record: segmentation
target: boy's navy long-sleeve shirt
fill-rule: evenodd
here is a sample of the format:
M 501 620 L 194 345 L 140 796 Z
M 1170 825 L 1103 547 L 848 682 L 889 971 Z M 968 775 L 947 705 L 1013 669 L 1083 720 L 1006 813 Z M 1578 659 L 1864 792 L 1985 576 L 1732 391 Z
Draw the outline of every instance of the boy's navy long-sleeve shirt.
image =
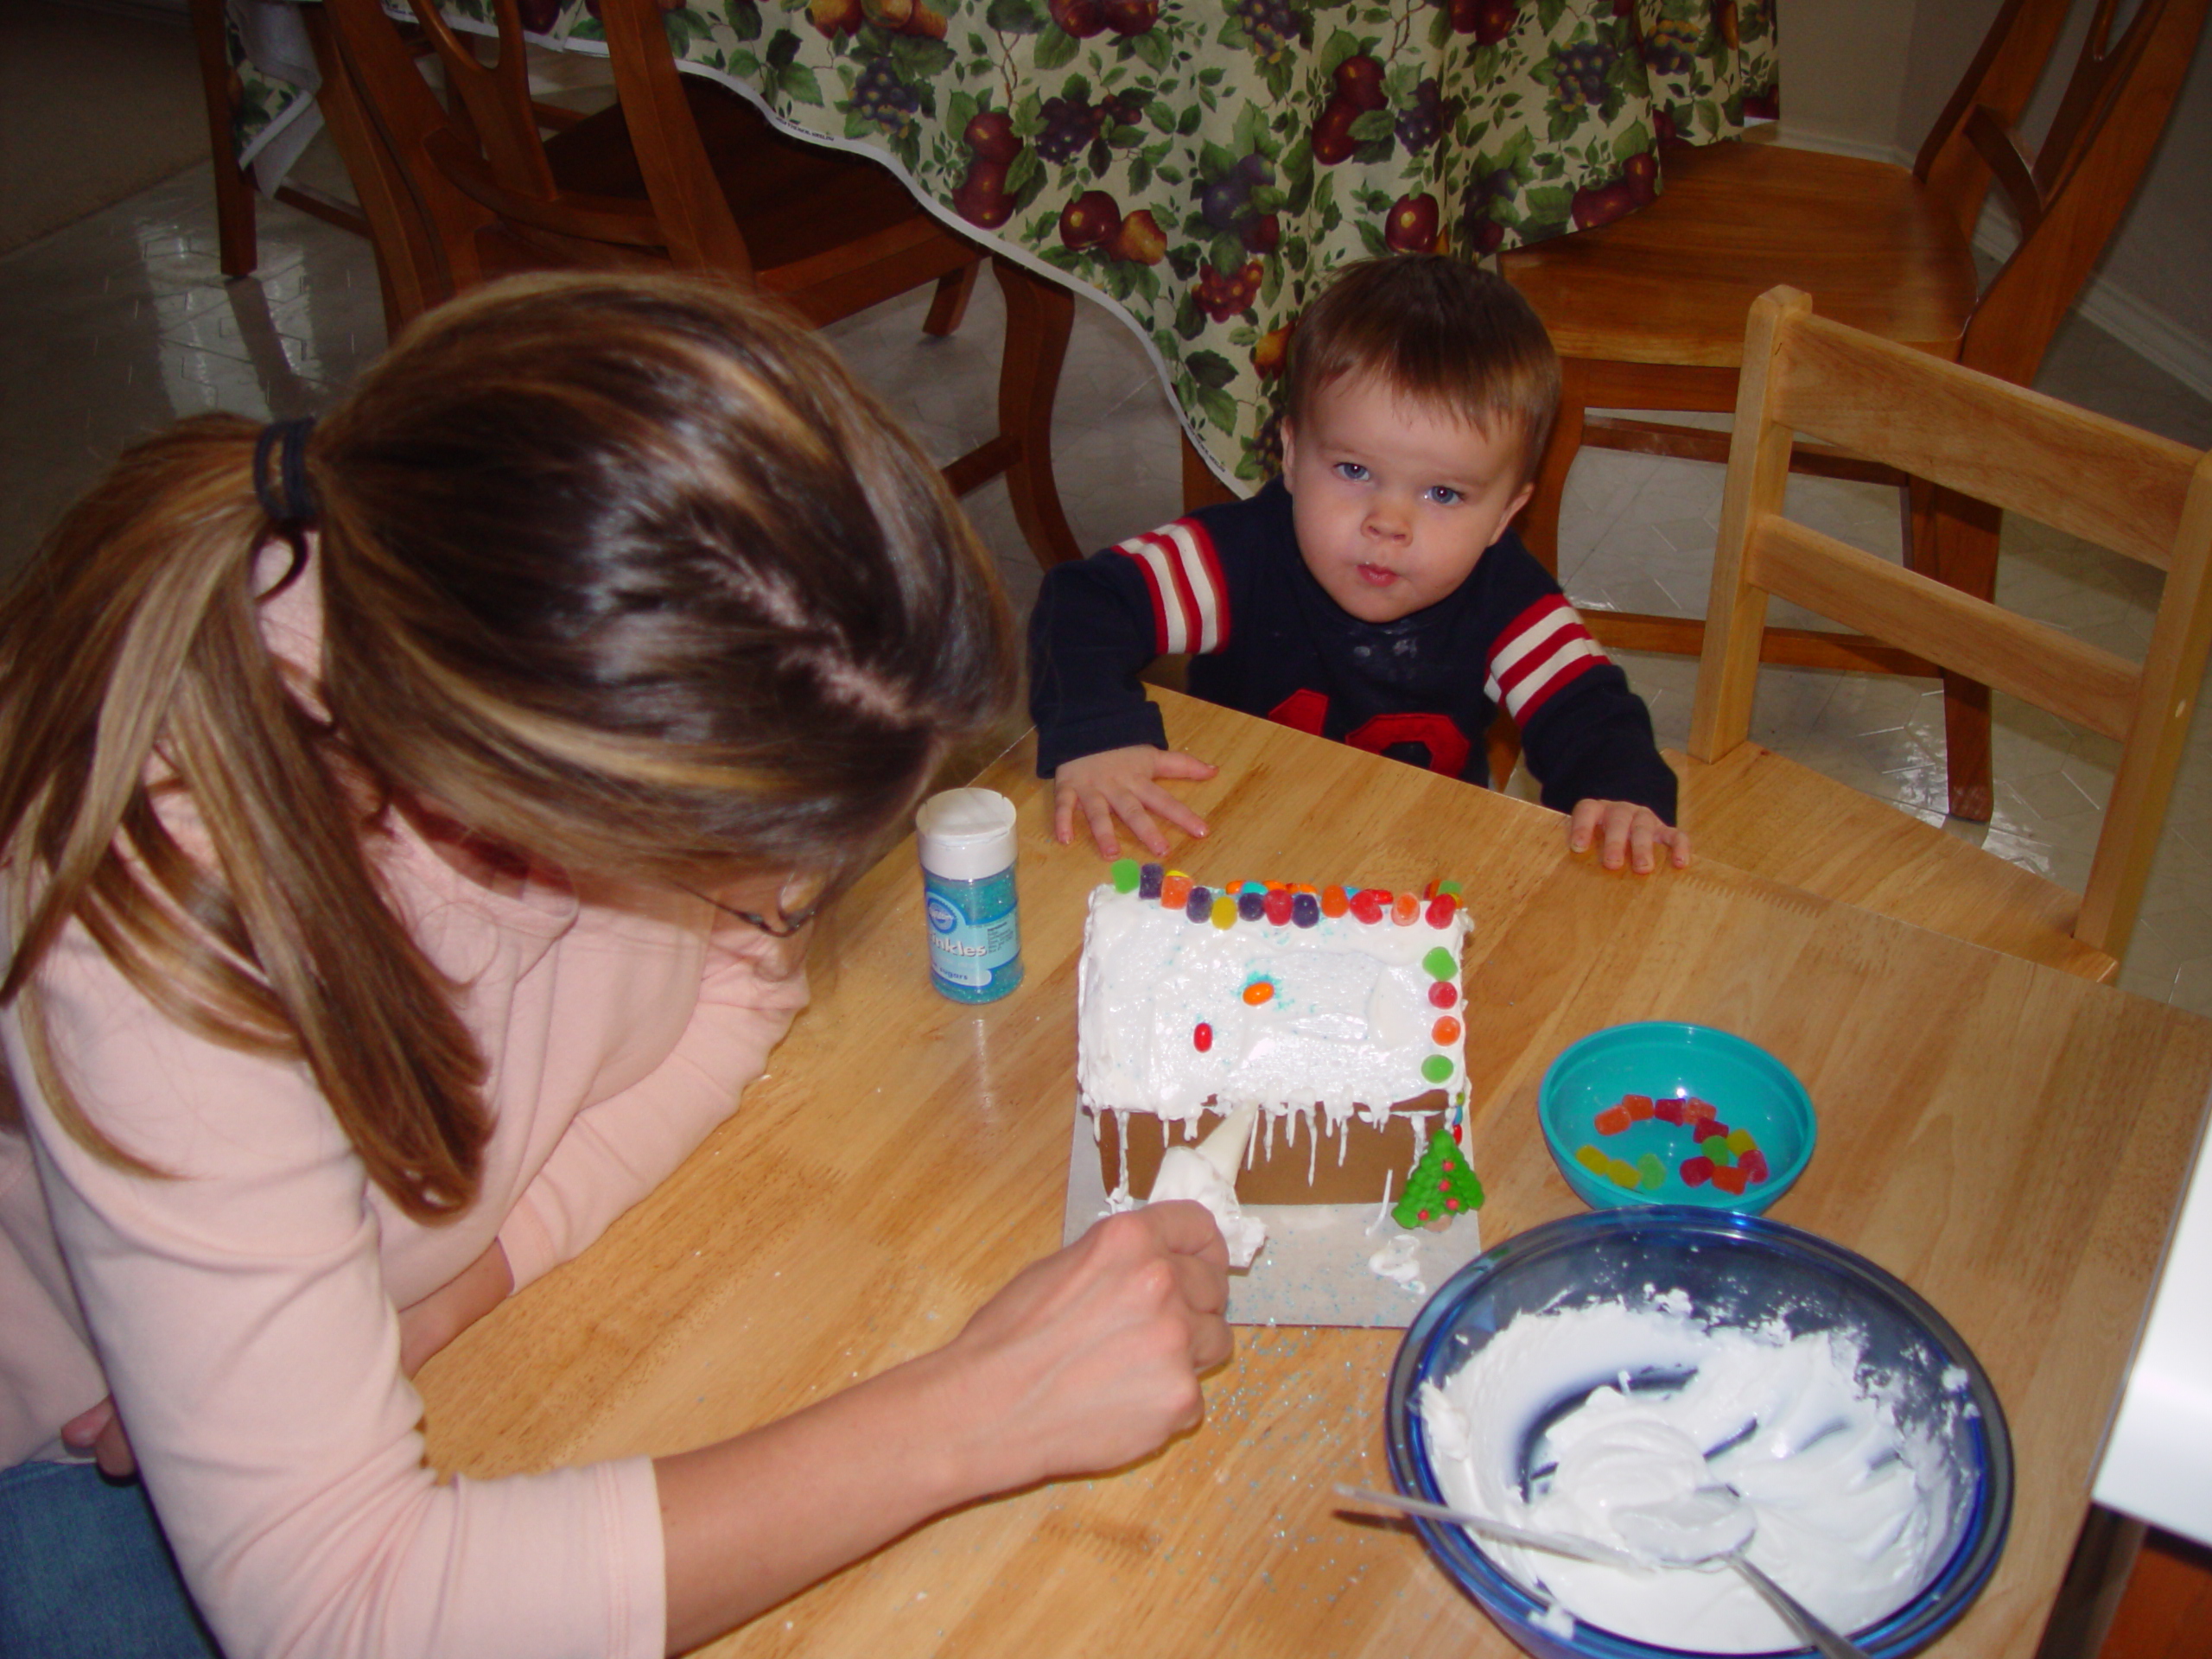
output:
M 1136 677 L 1158 655 L 1189 652 L 1192 695 L 1478 784 L 1488 784 L 1484 734 L 1501 703 L 1513 715 L 1545 804 L 1566 812 L 1585 798 L 1633 801 L 1675 822 L 1677 785 L 1656 747 L 1647 709 L 1587 632 L 1554 582 L 1510 531 L 1484 552 L 1465 582 L 1445 600 L 1391 623 L 1363 623 L 1338 607 L 1307 569 L 1296 545 L 1290 495 L 1278 479 L 1249 500 L 1213 506 L 1046 575 L 1030 626 L 1032 714 L 1039 730 L 1039 773 L 1051 777 L 1065 761 L 1120 747 L 1166 744 L 1163 722 Z

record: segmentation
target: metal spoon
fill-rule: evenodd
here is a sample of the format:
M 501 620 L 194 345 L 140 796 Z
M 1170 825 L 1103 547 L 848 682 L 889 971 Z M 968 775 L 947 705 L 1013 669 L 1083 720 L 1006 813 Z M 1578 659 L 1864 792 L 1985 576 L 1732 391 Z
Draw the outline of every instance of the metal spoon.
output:
M 1532 1531 L 1479 1515 L 1405 1496 L 1340 1484 L 1336 1488 L 1338 1493 L 1353 1500 L 1453 1523 L 1501 1541 L 1604 1565 L 1644 1569 L 1650 1564 L 1629 1553 L 1591 1540 L 1571 1535 Z
M 1737 1492 L 1728 1487 L 1707 1487 L 1666 1503 L 1617 1509 L 1610 1516 L 1614 1527 L 1629 1543 L 1662 1562 L 1675 1566 L 1695 1566 L 1714 1560 L 1733 1568 L 1800 1637 L 1827 1659 L 1869 1659 L 1865 1650 L 1833 1630 L 1747 1559 L 1744 1552 L 1756 1527 L 1756 1517 Z

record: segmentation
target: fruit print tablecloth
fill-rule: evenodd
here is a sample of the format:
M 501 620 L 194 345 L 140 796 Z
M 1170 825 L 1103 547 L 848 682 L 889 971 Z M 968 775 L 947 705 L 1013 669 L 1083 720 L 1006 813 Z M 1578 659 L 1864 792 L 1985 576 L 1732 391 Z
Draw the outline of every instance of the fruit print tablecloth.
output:
M 746 92 L 794 131 L 866 150 L 898 165 L 912 188 L 969 232 L 1110 302 L 1149 344 L 1190 433 L 1219 472 L 1248 490 L 1274 469 L 1277 423 L 1274 400 L 1291 330 L 1306 301 L 1341 263 L 1388 251 L 1440 249 L 1472 257 L 1610 221 L 1663 189 L 1666 145 L 1726 139 L 1776 109 L 1775 0 L 1368 0 L 1306 5 L 1273 0 L 681 0 L 665 16 L 679 60 Z M 603 52 L 594 0 L 521 0 L 525 29 L 547 46 Z M 290 88 L 249 78 L 239 144 L 280 114 Z M 457 25 L 489 28 L 490 0 L 461 0 L 448 9 Z

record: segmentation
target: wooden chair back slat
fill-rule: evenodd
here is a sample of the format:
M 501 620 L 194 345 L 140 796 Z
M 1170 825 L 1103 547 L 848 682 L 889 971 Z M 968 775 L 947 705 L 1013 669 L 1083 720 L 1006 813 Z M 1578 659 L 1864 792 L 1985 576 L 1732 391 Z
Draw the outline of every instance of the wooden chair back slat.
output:
M 2055 48 L 2074 0 L 2006 0 L 1967 71 L 1923 142 L 1912 171 L 1946 207 L 1963 235 L 1971 237 L 1992 180 L 1992 172 L 1968 137 L 1967 126 L 1976 109 L 1986 108 L 2004 130 L 2016 128 Z
M 1756 526 L 1746 554 L 1744 579 L 1767 592 L 2044 708 L 2059 717 L 2118 741 L 2127 738 L 2141 682 L 2139 666 L 2123 657 L 1953 588 L 1788 518 L 1769 518 Z
M 510 193 L 548 201 L 559 194 L 553 169 L 543 143 L 528 84 L 526 53 L 516 0 L 493 0 L 498 32 L 496 60 L 487 65 L 480 60 L 472 43 L 461 38 L 447 22 L 434 0 L 410 0 L 416 22 L 436 51 L 451 94 L 457 97 L 467 115 L 469 135 L 478 142 L 492 174 Z
M 1777 288 L 1752 306 L 1689 747 L 1695 761 L 1714 763 L 1747 740 L 1768 597 L 1783 597 L 2124 743 L 2075 938 L 2115 959 L 2125 950 L 2212 646 L 2212 456 L 1815 316 L 1806 295 Z M 1785 515 L 1788 454 L 1799 432 L 1829 440 L 2139 558 L 2167 572 L 2150 647 L 2141 664 L 1796 524 Z
M 1767 415 L 1786 426 L 2164 569 L 2177 536 L 2194 451 L 2183 445 L 2045 396 L 1811 315 L 1787 332 L 1785 371 Z M 1990 391 L 2001 385 L 2011 396 L 1993 399 Z M 2066 465 L 2053 468 L 2052 455 L 2067 456 Z

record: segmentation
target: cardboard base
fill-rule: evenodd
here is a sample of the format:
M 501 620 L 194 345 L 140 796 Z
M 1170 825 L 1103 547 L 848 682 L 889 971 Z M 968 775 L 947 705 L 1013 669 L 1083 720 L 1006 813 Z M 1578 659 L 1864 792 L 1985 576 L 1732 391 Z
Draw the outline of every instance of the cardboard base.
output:
M 1236 1188 L 1243 1205 L 1376 1205 L 1388 1192 L 1402 1194 L 1427 1135 L 1441 1132 L 1447 1100 L 1440 1090 L 1394 1106 L 1381 1124 L 1354 1115 L 1339 1131 L 1331 1131 L 1322 1112 L 1262 1117 Z M 1096 1113 L 1099 1174 L 1107 1192 L 1121 1190 L 1126 1165 L 1126 1190 L 1134 1198 L 1147 1198 L 1166 1148 L 1201 1141 L 1223 1117 L 1209 1107 L 1192 1125 L 1143 1113 Z M 1417 1137 L 1415 1116 L 1427 1118 Z
M 1230 1273 L 1227 1317 L 1231 1325 L 1405 1327 L 1425 1303 L 1430 1293 L 1483 1250 L 1482 1230 L 1478 1215 L 1462 1216 L 1443 1232 L 1398 1230 L 1372 1202 L 1362 1205 L 1243 1205 L 1268 1227 L 1268 1240 L 1249 1271 Z M 1108 1198 L 1088 1113 L 1073 1111 L 1063 1240 L 1071 1243 L 1116 1205 Z

